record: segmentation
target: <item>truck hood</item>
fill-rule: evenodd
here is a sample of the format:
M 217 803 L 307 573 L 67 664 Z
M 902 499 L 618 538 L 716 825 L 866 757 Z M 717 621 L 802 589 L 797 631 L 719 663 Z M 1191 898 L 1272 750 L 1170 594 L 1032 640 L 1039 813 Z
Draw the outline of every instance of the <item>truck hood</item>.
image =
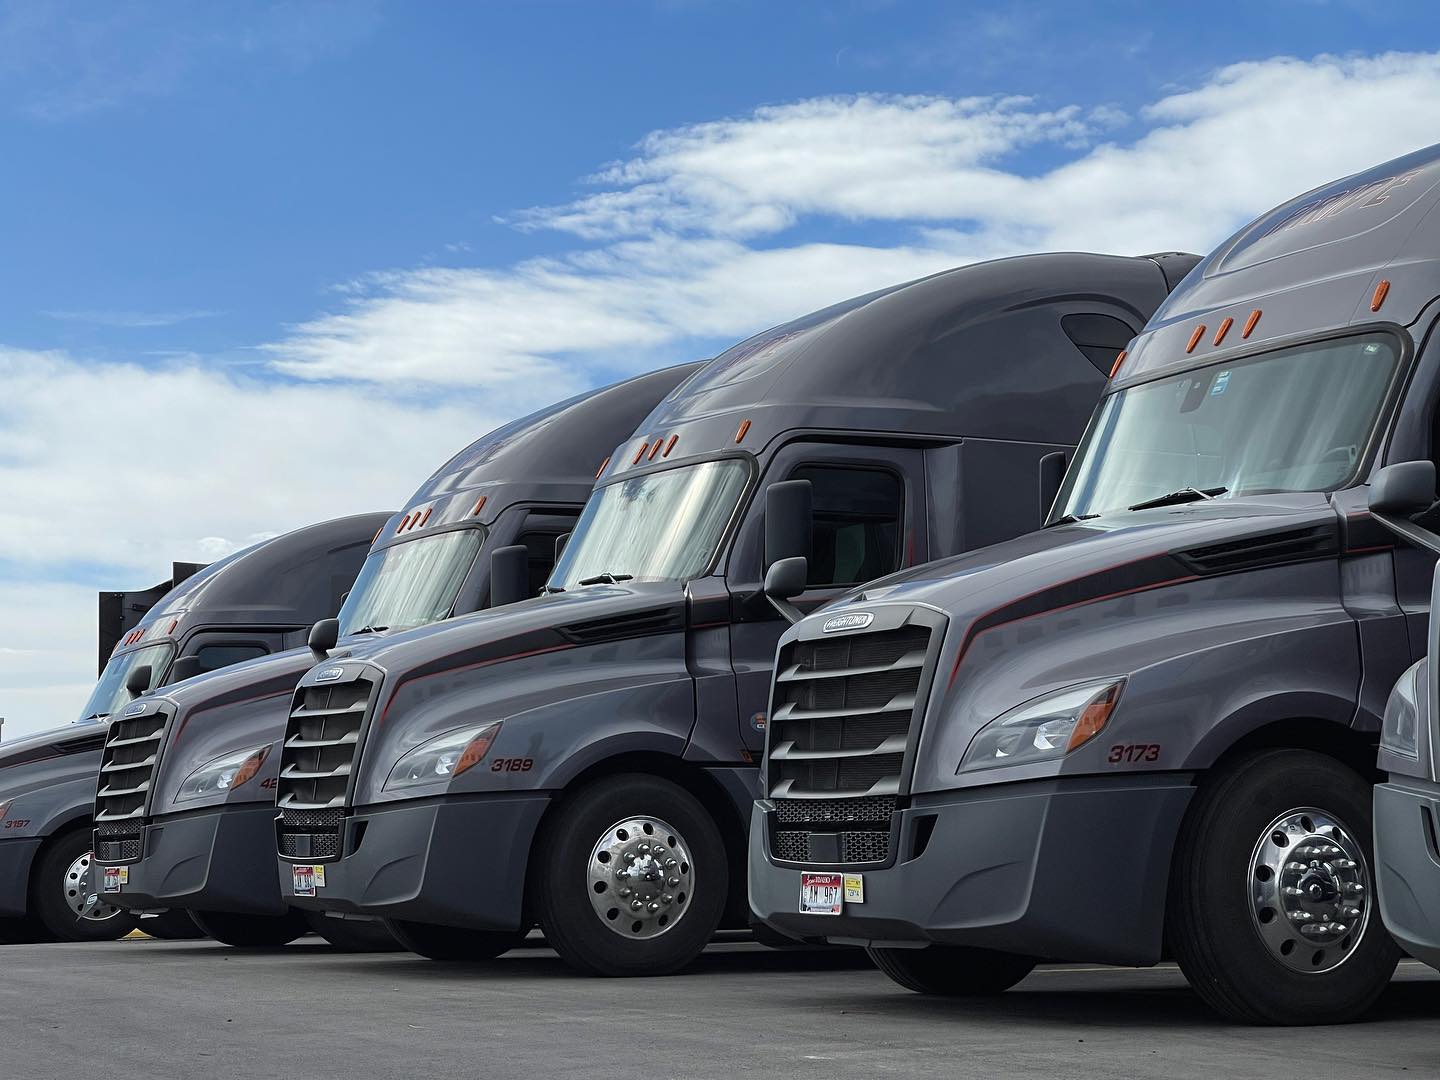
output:
M 0 743 L 0 769 L 42 760 L 98 750 L 102 743 L 107 726 L 103 721 L 86 721 L 58 727 Z

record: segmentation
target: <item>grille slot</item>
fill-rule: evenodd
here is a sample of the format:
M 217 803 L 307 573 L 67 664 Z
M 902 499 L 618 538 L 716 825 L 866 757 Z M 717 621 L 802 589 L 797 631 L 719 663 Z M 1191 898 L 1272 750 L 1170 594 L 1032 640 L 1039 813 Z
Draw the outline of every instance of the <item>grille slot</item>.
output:
M 302 687 L 296 694 L 283 745 L 276 800 L 280 813 L 277 841 L 281 856 L 318 859 L 338 857 L 345 801 L 374 684 L 363 678 L 342 683 Z
M 111 864 L 139 861 L 142 855 L 142 842 L 141 825 L 135 824 L 110 822 L 97 825 L 94 838 L 94 860 L 99 863 Z
M 167 712 L 155 711 L 113 721 L 108 729 L 100 765 L 96 803 L 95 822 L 102 827 L 111 822 L 134 822 L 133 833 L 138 839 L 141 820 L 144 816 L 168 720 Z
M 891 842 L 891 821 L 898 802 L 894 796 L 873 796 L 851 799 L 779 799 L 774 801 L 773 819 L 775 826 L 771 834 L 771 853 L 776 860 L 794 862 L 862 864 L 886 862 L 889 858 Z
M 779 797 L 852 793 L 863 796 L 893 795 L 897 792 L 931 637 L 931 628 L 922 624 L 866 633 L 851 633 L 832 639 L 794 641 L 783 650 L 777 670 L 768 735 L 768 792 Z

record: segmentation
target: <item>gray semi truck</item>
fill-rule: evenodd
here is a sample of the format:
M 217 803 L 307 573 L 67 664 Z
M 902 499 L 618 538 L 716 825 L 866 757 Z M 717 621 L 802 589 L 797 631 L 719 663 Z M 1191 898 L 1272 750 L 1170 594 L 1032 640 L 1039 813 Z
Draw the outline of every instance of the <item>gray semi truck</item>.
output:
M 1400 953 L 1374 910 L 1371 791 L 1384 702 L 1399 674 L 1423 652 L 1433 555 L 1394 540 L 1367 509 L 1367 486 L 1383 467 L 1439 454 L 1440 349 L 1432 332 L 1440 307 L 1440 149 L 1431 148 L 1299 196 L 1238 231 L 1187 276 L 1120 361 L 1042 532 L 872 583 L 786 634 L 773 687 L 763 794 L 752 817 L 751 905 L 767 924 L 795 938 L 866 944 L 879 968 L 910 990 L 947 994 L 995 993 L 1022 979 L 1038 959 L 1145 965 L 1173 955 L 1200 997 L 1228 1017 L 1256 1023 L 1332 1023 L 1362 1014 L 1387 984 Z M 882 693 L 872 656 L 902 647 Z
M 663 404 L 613 453 L 541 597 L 357 647 L 310 670 L 297 689 L 280 763 L 277 834 L 281 885 L 290 903 L 312 909 L 384 918 L 407 947 L 438 960 L 498 956 L 537 922 L 566 961 L 584 971 L 610 975 L 666 974 L 688 965 L 720 926 L 747 926 L 744 881 L 746 818 L 755 793 L 773 651 L 785 624 L 761 589 L 769 566 L 803 553 L 807 568 L 781 605 L 810 609 L 883 572 L 1016 535 L 1039 525 L 1043 462 L 1078 439 L 1116 355 L 1196 258 L 1046 254 L 972 265 L 846 302 L 759 334 L 725 351 Z
M 262 542 L 207 566 L 175 563 L 173 580 L 145 591 L 100 593 L 99 605 L 101 673 L 78 723 L 0 745 L 0 940 L 107 940 L 134 930 L 138 917 L 107 903 L 91 906 L 85 884 L 91 861 L 91 817 L 107 724 L 128 705 L 134 691 L 164 685 L 203 671 L 217 669 L 303 641 L 311 624 L 339 609 L 341 596 L 355 578 L 374 532 L 387 519 L 384 513 L 341 518 Z M 146 928 L 174 935 L 196 932 L 186 917 L 147 920 Z
M 394 947 L 394 939 L 375 921 L 308 918 L 282 900 L 274 871 L 273 791 L 281 771 L 279 747 L 295 685 L 317 658 L 306 646 L 143 697 L 112 728 L 104 765 L 129 779 L 118 793 L 102 779 L 96 800 L 96 851 L 101 899 L 122 909 L 185 909 L 213 939 L 235 946 L 275 946 L 292 940 L 313 927 L 332 944 L 349 950 Z M 654 372 L 559 403 L 492 431 L 461 451 L 436 471 L 374 535 L 374 543 L 336 621 L 317 627 L 316 647 L 340 657 L 352 643 L 479 609 L 497 600 L 491 574 L 493 557 L 515 599 L 539 592 L 553 564 L 557 541 L 571 531 L 607 452 L 700 364 L 687 364 Z

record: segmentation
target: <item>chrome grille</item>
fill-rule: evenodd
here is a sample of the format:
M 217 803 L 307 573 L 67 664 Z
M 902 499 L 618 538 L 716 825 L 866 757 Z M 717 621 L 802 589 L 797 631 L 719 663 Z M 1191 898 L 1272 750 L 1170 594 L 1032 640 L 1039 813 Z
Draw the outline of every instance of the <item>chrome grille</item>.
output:
M 339 839 L 351 774 L 355 765 L 362 730 L 373 687 L 372 681 L 362 678 L 340 683 L 299 688 L 287 727 L 277 791 L 277 803 L 280 813 L 277 838 L 280 855 L 294 858 L 334 858 L 340 854 Z
M 776 799 L 773 804 L 770 851 L 778 861 L 826 863 L 841 862 L 848 864 L 886 862 L 890 853 L 891 823 L 897 804 L 895 796 L 872 796 L 852 799 Z
M 138 837 L 152 787 L 169 716 L 165 711 L 150 711 L 137 716 L 121 718 L 112 722 L 106 734 L 97 787 L 95 814 L 98 831 L 111 823 L 131 823 L 128 829 L 117 830 L 113 835 L 128 834 Z
M 801 640 L 786 645 L 779 657 L 768 730 L 767 792 L 775 798 L 853 794 L 863 796 L 898 794 L 904 759 L 932 632 L 928 625 L 907 625 L 868 633 L 848 633 L 833 639 Z
M 95 862 L 111 864 L 139 861 L 142 855 L 142 831 L 139 823 L 112 822 L 99 825 L 96 829 L 93 842 Z

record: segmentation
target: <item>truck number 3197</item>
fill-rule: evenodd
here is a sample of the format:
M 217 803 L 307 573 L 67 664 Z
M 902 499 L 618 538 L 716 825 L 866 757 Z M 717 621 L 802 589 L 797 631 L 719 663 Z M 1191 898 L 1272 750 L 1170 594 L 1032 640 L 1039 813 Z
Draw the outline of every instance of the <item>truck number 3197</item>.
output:
M 1116 744 L 1110 748 L 1106 761 L 1112 764 L 1140 762 L 1147 762 L 1152 763 L 1158 761 L 1161 748 L 1159 744 Z

